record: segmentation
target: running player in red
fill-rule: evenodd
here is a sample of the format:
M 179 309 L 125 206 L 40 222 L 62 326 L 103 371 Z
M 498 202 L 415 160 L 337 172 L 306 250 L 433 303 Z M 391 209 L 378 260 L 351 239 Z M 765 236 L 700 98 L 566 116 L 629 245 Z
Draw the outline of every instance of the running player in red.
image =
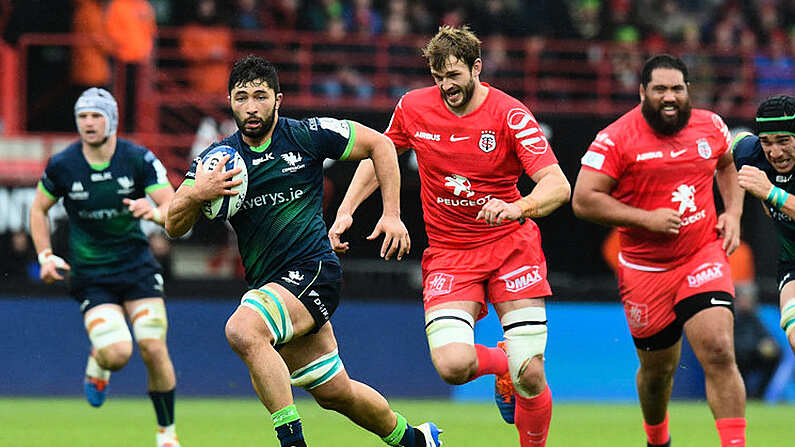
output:
M 648 59 L 641 72 L 640 105 L 621 117 L 598 134 L 583 158 L 573 197 L 573 207 L 577 217 L 620 228 L 620 246 L 618 276 L 620 293 L 640 364 L 637 374 L 637 387 L 649 446 L 670 446 L 667 408 L 680 355 L 683 329 L 705 373 L 707 400 L 715 419 L 722 447 L 745 447 L 745 390 L 734 357 L 733 330 L 733 286 L 726 256 L 739 246 L 742 195 L 729 147 L 730 131 L 717 114 L 690 107 L 687 68 L 680 59 L 667 55 L 659 55 Z M 718 216 L 714 205 L 713 176 L 716 180 L 726 211 Z
M 486 374 L 496 374 L 502 395 L 498 402 L 504 420 L 516 424 L 522 446 L 545 446 L 551 415 L 551 394 L 545 379 L 543 364 L 547 333 L 544 298 L 551 295 L 539 231 L 532 219 L 546 216 L 570 199 L 570 186 L 535 118 L 522 103 L 478 79 L 482 68 L 479 39 L 467 29 L 443 26 L 423 50 L 436 86 L 413 90 L 398 102 L 386 134 L 400 152 L 415 149 L 421 180 L 421 199 L 430 247 L 423 254 L 422 266 L 426 328 L 432 360 L 440 376 L 449 384 L 462 384 Z M 328 235 L 335 250 L 343 252 L 349 248 L 339 237 L 351 226 L 354 209 L 378 187 L 372 164 L 362 162 L 358 168 Z M 505 341 L 503 347 L 488 347 L 474 344 L 474 323 L 487 313 L 486 303 L 491 301 L 503 325 Z M 515 184 L 524 170 L 536 184 L 531 193 L 523 198 Z

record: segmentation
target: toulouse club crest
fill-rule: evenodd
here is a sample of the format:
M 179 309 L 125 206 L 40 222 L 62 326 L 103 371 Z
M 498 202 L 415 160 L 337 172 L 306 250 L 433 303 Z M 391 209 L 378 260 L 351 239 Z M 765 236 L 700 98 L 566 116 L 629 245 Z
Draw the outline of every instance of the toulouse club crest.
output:
M 712 154 L 712 150 L 707 140 L 702 138 L 702 139 L 697 140 L 697 145 L 698 152 L 701 157 L 705 159 L 709 159 Z
M 486 153 L 493 151 L 496 147 L 496 140 L 495 131 L 485 130 L 481 132 L 481 136 L 478 145 L 481 150 Z

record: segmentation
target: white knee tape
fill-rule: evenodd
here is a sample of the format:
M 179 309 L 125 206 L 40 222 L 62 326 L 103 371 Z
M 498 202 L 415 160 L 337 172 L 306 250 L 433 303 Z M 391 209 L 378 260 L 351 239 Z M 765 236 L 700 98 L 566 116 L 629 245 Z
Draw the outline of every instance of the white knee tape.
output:
M 781 319 L 780 323 L 782 328 L 785 332 L 788 338 L 791 332 L 795 329 L 795 298 L 792 298 L 785 303 L 781 308 Z
M 291 383 L 293 386 L 302 387 L 307 390 L 315 388 L 327 382 L 344 370 L 344 367 L 338 354 L 338 349 L 335 350 L 316 359 L 305 366 L 297 370 L 291 374 Z
M 430 350 L 452 343 L 462 343 L 474 345 L 474 319 L 468 312 L 456 309 L 441 309 L 427 313 L 425 320 L 426 322 L 425 329 L 429 344 Z
M 159 300 L 139 305 L 132 312 L 130 316 L 136 340 L 151 339 L 165 340 L 167 329 L 167 320 L 165 307 L 163 302 Z
M 526 397 L 530 397 L 529 393 L 520 386 L 519 378 L 534 357 L 544 355 L 547 337 L 546 315 L 544 307 L 528 307 L 508 312 L 502 316 L 501 321 L 504 331 L 505 344 L 509 367 L 514 384 L 518 392 Z
M 123 341 L 132 341 L 132 337 L 127 326 L 124 316 L 120 310 L 113 308 L 100 307 L 88 313 L 84 320 L 86 330 L 94 348 L 101 349 L 112 344 Z
M 275 290 L 265 287 L 250 290 L 244 294 L 241 300 L 241 305 L 249 308 L 258 313 L 273 336 L 273 345 L 279 345 L 289 342 L 293 338 L 294 332 L 293 325 L 285 303 L 283 299 Z

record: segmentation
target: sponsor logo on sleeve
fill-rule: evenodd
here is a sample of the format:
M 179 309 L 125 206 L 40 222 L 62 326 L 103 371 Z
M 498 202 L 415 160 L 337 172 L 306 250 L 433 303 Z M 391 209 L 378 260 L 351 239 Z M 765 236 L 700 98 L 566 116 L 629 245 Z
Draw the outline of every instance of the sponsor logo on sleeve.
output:
M 598 170 L 602 169 L 605 159 L 605 155 L 604 154 L 589 150 L 582 158 L 581 161 L 582 165 L 590 167 Z
M 348 139 L 350 138 L 350 127 L 347 121 L 323 117 L 325 118 L 317 118 L 321 128 L 327 130 L 335 132 L 341 135 L 343 138 Z

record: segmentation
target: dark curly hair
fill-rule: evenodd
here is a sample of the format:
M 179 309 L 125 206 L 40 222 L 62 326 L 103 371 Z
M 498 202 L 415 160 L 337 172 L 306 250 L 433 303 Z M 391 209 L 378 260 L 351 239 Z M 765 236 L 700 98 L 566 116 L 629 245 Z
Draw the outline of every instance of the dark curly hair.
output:
M 266 59 L 262 57 L 251 55 L 246 56 L 246 57 L 235 62 L 230 73 L 228 88 L 229 94 L 236 87 L 243 86 L 256 81 L 262 82 L 263 80 L 276 93 L 280 93 L 280 89 L 276 67 Z
M 683 61 L 677 57 L 667 54 L 659 54 L 648 59 L 643 66 L 640 80 L 643 87 L 646 88 L 651 80 L 653 70 L 660 68 L 667 68 L 677 70 L 681 72 L 685 83 L 689 83 L 689 76 L 687 67 Z

